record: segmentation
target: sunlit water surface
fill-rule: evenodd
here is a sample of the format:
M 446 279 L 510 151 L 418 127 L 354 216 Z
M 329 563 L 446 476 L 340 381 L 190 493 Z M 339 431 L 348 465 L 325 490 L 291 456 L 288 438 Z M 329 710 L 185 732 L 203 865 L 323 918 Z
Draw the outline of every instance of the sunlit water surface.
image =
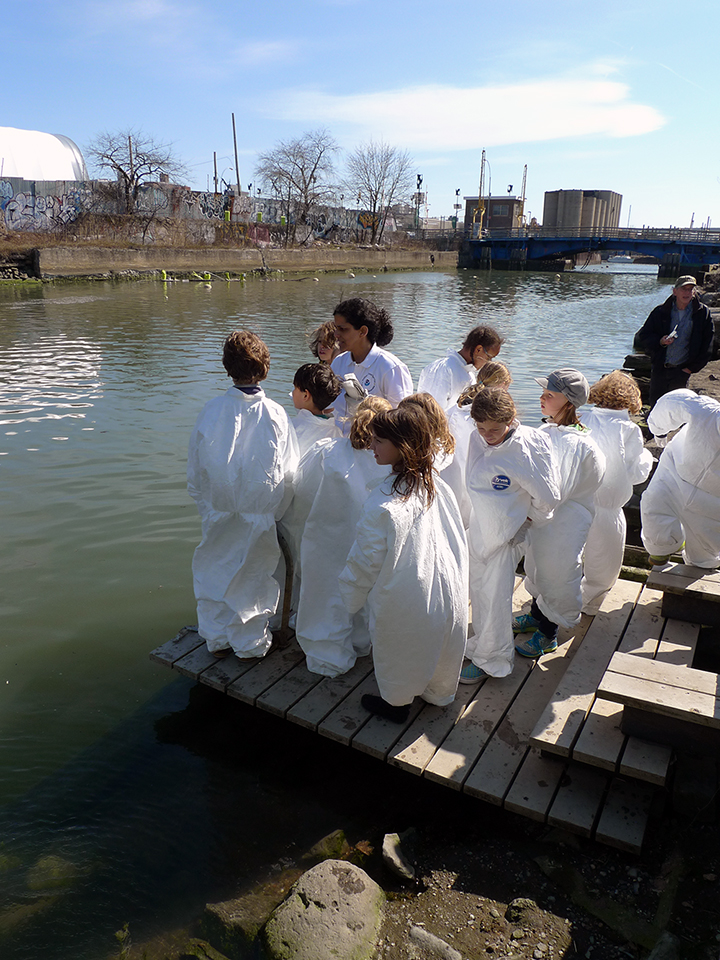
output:
M 364 295 L 388 308 L 397 331 L 390 349 L 407 363 L 416 382 L 423 365 L 457 345 L 476 323 L 491 323 L 507 337 L 501 355 L 515 377 L 512 391 L 524 422 L 539 423 L 538 388 L 533 379 L 559 366 L 578 366 L 591 381 L 622 363 L 644 318 L 670 291 L 652 268 L 610 266 L 561 275 L 449 272 L 323 277 L 318 281 L 227 283 L 80 283 L 64 286 L 0 286 L 0 494 L 2 498 L 0 686 L 0 827 L 0 956 L 67 960 L 106 956 L 113 948 L 113 931 L 127 921 L 138 929 L 171 923 L 223 874 L 228 838 L 242 821 L 253 825 L 236 843 L 232 870 L 242 861 L 249 877 L 292 844 L 311 839 L 333 801 L 296 777 L 264 782 L 265 756 L 247 744 L 248 729 L 237 730 L 237 742 L 248 748 L 239 765 L 218 775 L 210 744 L 196 742 L 197 753 L 157 732 L 187 705 L 190 684 L 149 663 L 147 653 L 195 618 L 189 562 L 201 527 L 185 488 L 186 443 L 201 405 L 228 386 L 220 361 L 221 341 L 230 330 L 247 326 L 267 341 L 273 361 L 266 391 L 287 408 L 294 370 L 311 359 L 306 337 L 346 297 Z M 76 876 L 50 894 L 32 871 L 48 855 L 70 863 Z M 253 737 L 298 737 L 277 731 L 269 717 L 260 717 Z M 347 817 L 365 817 L 350 793 L 340 801 Z M 290 805 L 297 815 L 289 821 L 282 814 Z

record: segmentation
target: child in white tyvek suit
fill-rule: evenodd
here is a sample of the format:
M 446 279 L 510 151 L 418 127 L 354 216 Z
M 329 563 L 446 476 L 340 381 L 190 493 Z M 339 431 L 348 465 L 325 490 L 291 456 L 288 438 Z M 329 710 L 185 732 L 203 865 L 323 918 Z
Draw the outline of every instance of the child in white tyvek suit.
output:
M 518 424 L 514 401 L 504 389 L 493 388 L 479 391 L 473 401 L 471 411 L 475 430 L 469 441 L 466 475 L 467 489 L 472 508 L 468 534 L 470 553 L 470 595 L 472 614 L 472 632 L 467 644 L 466 654 L 469 659 L 461 673 L 460 682 L 473 683 L 486 676 L 503 677 L 511 673 L 514 660 L 514 643 L 512 627 L 512 600 L 514 576 L 519 556 L 514 542 L 530 517 L 533 526 L 548 522 L 559 499 L 551 444 L 541 431 Z
M 225 394 L 209 401 L 199 415 L 189 443 L 187 476 L 189 493 L 195 501 L 202 521 L 202 539 L 193 556 L 193 580 L 197 606 L 199 635 L 206 640 L 209 651 L 221 656 L 231 651 L 241 658 L 262 657 L 273 642 L 268 620 L 276 611 L 281 590 L 273 575 L 281 557 L 276 531 L 276 520 L 283 514 L 292 493 L 292 480 L 298 459 L 296 436 L 282 407 L 266 396 L 258 384 L 267 377 L 271 357 L 263 341 L 250 331 L 235 331 L 224 342 L 223 363 L 234 384 Z
M 344 673 L 354 666 L 357 657 L 369 654 L 370 644 L 366 610 L 361 609 L 350 615 L 341 597 L 337 578 L 355 538 L 357 524 L 363 506 L 373 486 L 386 475 L 386 470 L 377 464 L 370 448 L 372 440 L 372 423 L 376 415 L 391 408 L 390 401 L 380 397 L 368 397 L 358 405 L 350 427 L 350 436 L 323 440 L 314 445 L 301 460 L 295 485 L 297 502 L 303 512 L 300 545 L 301 578 L 296 623 L 297 640 L 306 655 L 308 670 L 331 678 Z
M 705 396 L 699 396 L 686 388 L 667 393 L 660 398 L 648 417 L 648 425 L 655 436 L 663 436 L 682 427 L 662 452 L 658 466 L 641 500 L 642 540 L 653 562 L 665 563 L 671 554 L 681 549 L 684 541 L 683 557 L 686 563 L 709 569 L 720 567 L 720 402 Z
M 301 458 L 312 444 L 323 438 L 337 435 L 341 432 L 336 428 L 333 412 L 325 413 L 337 398 L 344 387 L 327 363 L 309 363 L 302 366 L 297 370 L 293 382 L 292 400 L 297 413 L 293 421 Z
M 581 423 L 589 429 L 591 438 L 605 457 L 605 470 L 602 481 L 595 495 L 595 512 L 587 538 L 583 560 L 582 597 L 582 612 L 592 615 L 597 613 L 604 598 L 619 576 L 624 556 L 626 523 L 623 507 L 632 496 L 633 486 L 646 480 L 652 468 L 653 459 L 650 451 L 646 450 L 641 430 L 630 418 L 630 414 L 638 414 L 642 408 L 640 392 L 632 376 L 617 370 L 604 377 L 591 387 L 588 402 L 595 405 L 581 416 Z
M 554 371 L 548 378 L 534 378 L 543 388 L 540 405 L 546 419 L 540 429 L 551 442 L 557 467 L 561 501 L 550 522 L 542 526 L 531 525 L 527 534 L 525 561 L 525 587 L 534 599 L 529 614 L 524 614 L 512 621 L 515 634 L 531 633 L 530 638 L 518 640 L 514 648 L 521 656 L 536 658 L 557 649 L 557 626 L 571 627 L 580 620 L 582 604 L 581 582 L 583 553 L 595 509 L 595 496 L 603 476 L 605 458 L 590 438 L 589 432 L 578 421 L 576 408 L 587 402 L 589 387 L 585 376 L 570 367 Z
M 477 394 L 485 388 L 497 387 L 508 390 L 512 382 L 512 377 L 508 369 L 503 363 L 496 361 L 489 361 L 478 371 L 476 383 L 464 390 L 457 399 L 457 403 L 447 411 L 449 429 L 456 441 L 455 451 L 452 462 L 443 470 L 442 476 L 455 492 L 465 527 L 469 526 L 471 510 L 465 479 L 469 439 L 476 431 L 474 422 L 471 415 L 472 402 Z
M 375 676 L 381 695 L 364 694 L 361 702 L 368 711 L 395 722 L 405 722 L 415 695 L 442 707 L 454 700 L 466 640 L 468 571 L 466 539 L 455 497 L 445 483 L 433 474 L 434 437 L 426 416 L 418 406 L 409 404 L 376 416 L 373 425 L 373 452 L 378 463 L 391 471 L 369 495 L 358 523 L 356 538 L 339 578 L 340 590 L 350 615 L 368 604 Z
M 294 483 L 294 495 L 291 503 L 278 524 L 279 532 L 284 538 L 293 560 L 293 580 L 291 608 L 297 612 L 301 574 L 300 541 L 311 504 L 299 489 L 305 455 L 312 446 L 323 439 L 339 435 L 332 412 L 324 414 L 343 389 L 341 383 L 327 363 L 308 363 L 300 367 L 295 373 L 291 397 L 297 413 L 292 423 L 297 438 L 300 460 Z M 293 616 L 290 621 L 290 627 L 295 625 Z

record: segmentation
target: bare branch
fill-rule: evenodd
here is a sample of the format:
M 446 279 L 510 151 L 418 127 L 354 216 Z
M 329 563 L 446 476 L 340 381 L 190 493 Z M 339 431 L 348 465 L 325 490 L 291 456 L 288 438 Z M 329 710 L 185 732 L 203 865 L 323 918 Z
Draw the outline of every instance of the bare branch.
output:
M 357 202 L 371 214 L 372 226 L 371 243 L 382 236 L 388 212 L 392 205 L 409 198 L 413 185 L 413 160 L 408 152 L 388 145 L 381 141 L 377 143 L 372 141 L 359 147 L 348 157 L 347 172 L 344 183 L 347 191 L 357 198 Z
M 113 133 L 102 132 L 86 147 L 85 154 L 99 171 L 112 174 L 122 188 L 127 213 L 135 212 L 140 188 L 143 184 L 158 181 L 163 174 L 176 183 L 187 176 L 186 167 L 175 157 L 171 145 L 159 142 L 139 131 L 130 129 Z
M 272 190 L 287 207 L 286 243 L 295 239 L 297 224 L 306 222 L 313 207 L 326 203 L 331 199 L 333 190 L 331 179 L 334 173 L 333 157 L 339 148 L 337 143 L 327 130 L 321 129 L 303 134 L 300 138 L 279 142 L 273 149 L 259 157 L 255 175 L 268 188 Z

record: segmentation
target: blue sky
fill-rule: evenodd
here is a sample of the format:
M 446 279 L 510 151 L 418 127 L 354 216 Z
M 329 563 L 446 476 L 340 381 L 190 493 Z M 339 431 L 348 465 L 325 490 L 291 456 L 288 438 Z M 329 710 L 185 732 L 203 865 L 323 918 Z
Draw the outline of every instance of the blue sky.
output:
M 347 152 L 372 138 L 410 151 L 427 190 L 430 216 L 450 216 L 455 192 L 477 196 L 481 151 L 486 149 L 494 195 L 520 191 L 524 164 L 528 166 L 526 211 L 540 218 L 546 189 L 608 189 L 623 194 L 621 224 L 661 226 L 720 223 L 720 112 L 717 107 L 720 30 L 717 0 L 696 0 L 689 9 L 668 0 L 607 0 L 594 4 L 533 0 L 474 0 L 266 0 L 256 3 L 194 0 L 4 0 L 2 77 L 6 104 L 0 125 L 68 135 L 83 149 L 99 132 L 135 128 L 171 144 L 191 171 L 191 186 L 204 190 L 211 181 L 213 150 L 226 179 L 234 181 L 231 113 L 236 118 L 241 186 L 253 181 L 256 157 L 278 142 L 324 126 Z

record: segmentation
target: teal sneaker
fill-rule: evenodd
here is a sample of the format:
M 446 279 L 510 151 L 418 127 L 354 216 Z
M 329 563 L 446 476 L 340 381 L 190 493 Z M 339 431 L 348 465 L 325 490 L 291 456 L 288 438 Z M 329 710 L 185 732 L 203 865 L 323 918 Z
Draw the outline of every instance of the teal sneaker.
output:
M 513 634 L 531 633 L 539 629 L 540 624 L 531 614 L 522 614 L 517 617 L 513 618 L 512 625 Z
M 476 682 L 488 676 L 485 670 L 477 666 L 470 660 L 462 670 L 459 677 L 459 682 L 467 684 Z
M 528 640 L 517 642 L 515 648 L 518 654 L 528 658 L 536 659 L 544 654 L 552 652 L 556 650 L 558 646 L 556 639 L 547 637 L 538 630 L 536 630 Z

